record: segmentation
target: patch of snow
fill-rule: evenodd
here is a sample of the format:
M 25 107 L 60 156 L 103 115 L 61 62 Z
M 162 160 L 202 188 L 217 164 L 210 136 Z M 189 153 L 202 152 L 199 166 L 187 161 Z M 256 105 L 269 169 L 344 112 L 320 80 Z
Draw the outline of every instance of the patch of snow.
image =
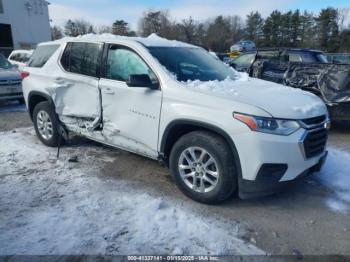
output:
M 88 34 L 82 35 L 75 37 L 65 37 L 55 41 L 58 42 L 64 42 L 80 40 L 88 41 L 102 41 L 125 40 L 136 41 L 148 46 L 155 46 L 182 47 L 196 47 L 196 46 L 183 42 L 175 40 L 169 40 L 165 38 L 163 38 L 154 33 L 150 35 L 147 37 L 132 37 L 116 35 L 108 33 L 103 33 L 105 34 Z
M 303 114 L 304 115 L 315 114 L 313 115 L 321 114 L 318 112 L 322 112 L 324 109 L 324 105 L 319 101 L 315 101 L 308 104 L 300 106 L 296 106 L 292 108 L 295 111 Z
M 320 98 L 313 94 L 302 90 L 285 86 L 271 82 L 249 77 L 248 73 L 239 73 L 235 71 L 235 79 L 226 78 L 224 81 L 209 81 L 203 82 L 198 80 L 192 81 L 182 82 L 185 87 L 207 92 L 211 92 L 234 100 L 240 102 L 259 107 L 265 110 L 275 117 L 301 119 L 319 116 L 327 113 L 327 109 L 324 103 Z
M 212 81 L 202 81 L 198 80 L 183 82 L 186 86 L 187 87 L 200 90 L 213 92 L 216 93 L 226 95 L 232 95 L 236 96 L 238 95 L 238 91 L 232 85 L 232 81 L 236 81 L 229 78 L 224 79 L 226 80 L 220 81 L 216 80 Z
M 317 176 L 321 183 L 328 188 L 333 191 L 335 197 L 327 199 L 327 204 L 332 210 L 344 212 L 350 211 L 350 174 L 349 169 L 350 157 L 350 153 L 331 147 L 329 150 L 329 154 L 326 162 L 323 168 Z
M 137 188 L 131 181 L 103 176 L 103 169 L 108 162 L 118 158 L 119 151 L 88 144 L 61 148 L 61 158 L 56 160 L 56 149 L 45 147 L 36 137 L 34 131 L 30 129 L 18 129 L 14 132 L 0 132 L 0 244 L 0 255 L 70 255 L 81 254 L 94 255 L 98 254 L 115 255 L 136 254 L 242 254 L 265 254 L 259 248 L 238 238 L 239 233 L 244 229 L 237 222 L 218 217 L 204 217 L 201 213 L 196 213 L 183 203 L 169 197 L 156 197 L 141 188 Z M 73 154 L 77 156 L 78 162 L 74 164 L 66 160 Z

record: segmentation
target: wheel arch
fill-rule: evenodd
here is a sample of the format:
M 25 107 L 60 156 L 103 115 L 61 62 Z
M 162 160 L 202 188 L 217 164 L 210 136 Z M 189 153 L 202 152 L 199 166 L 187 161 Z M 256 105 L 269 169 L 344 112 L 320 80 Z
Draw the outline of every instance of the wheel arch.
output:
M 179 119 L 173 121 L 168 124 L 163 133 L 160 146 L 160 153 L 163 160 L 168 167 L 169 165 L 169 156 L 172 148 L 175 143 L 179 138 L 188 133 L 194 131 L 208 131 L 218 135 L 224 139 L 227 142 L 234 157 L 235 164 L 238 174 L 239 179 L 242 177 L 242 173 L 239 155 L 235 144 L 229 135 L 223 130 L 221 128 L 214 125 L 199 121 L 193 120 L 183 119 Z
M 36 91 L 31 91 L 28 96 L 28 112 L 30 116 L 31 120 L 33 120 L 33 112 L 36 105 L 41 102 L 48 101 L 53 107 L 54 103 L 52 99 L 49 95 L 42 92 Z

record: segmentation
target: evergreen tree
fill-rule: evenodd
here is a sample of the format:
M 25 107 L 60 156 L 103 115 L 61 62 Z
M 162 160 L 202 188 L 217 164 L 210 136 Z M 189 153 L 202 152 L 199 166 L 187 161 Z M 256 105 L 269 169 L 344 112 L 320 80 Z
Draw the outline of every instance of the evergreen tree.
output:
M 327 52 L 336 52 L 339 47 L 339 42 L 338 38 L 339 38 L 338 16 L 338 11 L 333 8 L 328 8 L 326 9 L 322 9 L 319 15 L 316 19 L 317 27 L 317 35 L 320 49 Z
M 257 12 L 251 12 L 246 18 L 245 35 L 248 40 L 251 40 L 254 41 L 258 46 L 261 41 L 263 34 L 264 20 L 259 12 L 255 11 Z

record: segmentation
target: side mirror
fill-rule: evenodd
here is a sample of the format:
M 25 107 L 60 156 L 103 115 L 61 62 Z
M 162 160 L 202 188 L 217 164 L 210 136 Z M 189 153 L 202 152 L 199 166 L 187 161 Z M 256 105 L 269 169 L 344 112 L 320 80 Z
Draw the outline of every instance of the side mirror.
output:
M 130 75 L 128 81 L 125 83 L 130 87 L 145 87 L 156 90 L 159 89 L 159 84 L 157 83 L 152 83 L 151 79 L 150 79 L 149 75 L 145 74 L 132 74 L 134 75 Z

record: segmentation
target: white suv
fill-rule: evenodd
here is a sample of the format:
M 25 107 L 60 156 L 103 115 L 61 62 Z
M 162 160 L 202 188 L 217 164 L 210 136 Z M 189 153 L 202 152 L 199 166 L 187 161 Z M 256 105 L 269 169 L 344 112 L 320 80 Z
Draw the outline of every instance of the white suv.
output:
M 250 79 L 247 75 L 238 73 L 230 68 L 201 48 L 180 42 L 166 40 L 154 35 L 147 38 L 136 38 L 89 35 L 85 37 L 71 38 L 40 44 L 23 72 L 23 89 L 28 110 L 40 141 L 49 146 L 58 146 L 61 130 L 73 132 L 102 143 L 162 161 L 168 165 L 179 188 L 188 196 L 197 201 L 208 203 L 217 203 L 226 199 L 236 191 L 243 198 L 268 194 L 284 187 L 289 182 L 319 170 L 327 155 L 326 148 L 328 117 L 326 106 L 320 99 L 312 94 L 256 79 Z

